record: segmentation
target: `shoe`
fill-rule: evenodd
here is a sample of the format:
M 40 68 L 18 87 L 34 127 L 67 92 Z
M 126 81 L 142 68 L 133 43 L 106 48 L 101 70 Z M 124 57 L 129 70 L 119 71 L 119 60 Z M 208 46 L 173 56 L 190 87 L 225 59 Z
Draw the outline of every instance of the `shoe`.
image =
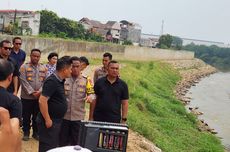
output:
M 24 141 L 28 141 L 29 139 L 29 134 L 28 133 L 24 133 L 24 135 L 22 139 Z
M 37 133 L 34 133 L 32 136 L 34 139 L 38 141 L 39 139 L 39 137 Z

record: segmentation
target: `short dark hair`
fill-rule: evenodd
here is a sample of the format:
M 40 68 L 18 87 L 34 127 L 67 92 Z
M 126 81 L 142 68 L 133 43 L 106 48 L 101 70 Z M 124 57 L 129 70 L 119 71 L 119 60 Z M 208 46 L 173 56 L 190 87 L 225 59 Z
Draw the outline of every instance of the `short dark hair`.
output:
M 103 57 L 109 57 L 110 60 L 112 60 L 112 54 L 107 52 L 103 54 Z
M 40 53 L 41 55 L 41 51 L 38 49 L 35 48 L 31 50 L 31 54 L 36 51 Z
M 85 56 L 81 56 L 80 59 L 80 61 L 86 64 L 87 65 L 89 65 L 89 61 L 88 60 Z
M 115 60 L 111 60 L 108 64 L 109 67 L 110 64 L 117 63 L 119 64 L 119 62 Z
M 58 54 L 56 52 L 52 52 L 48 55 L 47 59 L 48 57 L 48 61 L 49 60 L 55 56 L 58 58 Z
M 71 63 L 73 63 L 73 61 L 77 61 L 81 62 L 80 58 L 76 56 L 74 56 L 70 58 Z
M 14 37 L 12 41 L 14 43 L 16 39 L 18 39 L 22 41 L 21 37 Z
M 2 59 L 0 59 L 0 81 L 6 80 L 6 79 L 9 75 L 13 73 L 14 69 L 14 67 L 12 63 L 6 60 Z
M 4 40 L 0 42 L 0 47 L 3 47 L 3 44 L 6 43 L 12 43 L 8 40 Z
M 71 60 L 70 56 L 65 56 L 61 57 L 61 58 L 57 60 L 56 70 L 59 71 L 60 71 L 66 68 L 67 67 L 71 66 L 71 63 L 72 65 L 70 58 Z

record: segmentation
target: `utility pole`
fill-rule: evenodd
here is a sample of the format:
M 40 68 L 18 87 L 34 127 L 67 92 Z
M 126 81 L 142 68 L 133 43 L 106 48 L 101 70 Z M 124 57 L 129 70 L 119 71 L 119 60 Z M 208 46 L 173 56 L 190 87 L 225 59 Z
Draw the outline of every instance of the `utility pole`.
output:
M 5 17 L 3 16 L 2 15 L 3 19 L 2 32 L 2 34 L 4 34 L 4 30 L 5 22 Z
M 16 22 L 17 10 L 15 9 L 14 19 L 13 26 L 13 30 L 12 34 L 15 35 L 15 29 L 17 29 L 16 26 Z
M 160 35 L 163 35 L 164 31 L 164 20 L 162 20 L 161 31 Z
M 14 25 L 16 21 L 17 10 L 15 8 L 14 20 Z

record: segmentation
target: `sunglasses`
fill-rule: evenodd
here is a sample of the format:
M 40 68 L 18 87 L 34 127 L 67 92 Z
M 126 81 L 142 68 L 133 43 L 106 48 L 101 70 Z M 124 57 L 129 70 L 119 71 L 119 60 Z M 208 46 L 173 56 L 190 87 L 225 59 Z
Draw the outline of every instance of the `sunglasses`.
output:
M 6 50 L 10 50 L 12 48 L 10 47 L 2 47 Z
M 21 45 L 23 43 L 14 43 L 17 45 Z

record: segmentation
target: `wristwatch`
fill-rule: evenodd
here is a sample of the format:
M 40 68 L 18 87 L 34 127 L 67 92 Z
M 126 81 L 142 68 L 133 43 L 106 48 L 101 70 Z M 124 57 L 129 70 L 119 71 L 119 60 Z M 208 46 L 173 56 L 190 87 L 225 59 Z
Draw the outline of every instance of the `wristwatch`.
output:
M 127 118 L 122 118 L 122 121 L 127 121 Z

